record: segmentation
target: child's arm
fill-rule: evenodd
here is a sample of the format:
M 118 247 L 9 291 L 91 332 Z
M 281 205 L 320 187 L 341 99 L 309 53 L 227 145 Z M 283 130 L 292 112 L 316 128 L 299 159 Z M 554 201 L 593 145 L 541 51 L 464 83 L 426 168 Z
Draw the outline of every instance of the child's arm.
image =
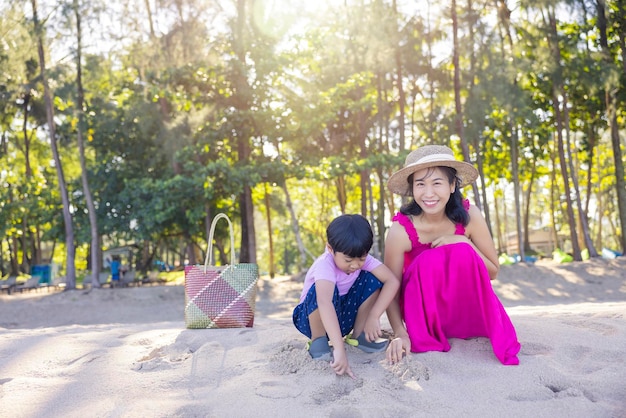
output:
M 317 280 L 315 283 L 319 313 L 323 325 L 333 347 L 333 362 L 330 364 L 337 375 L 341 375 L 346 374 L 355 379 L 355 377 L 349 365 L 346 353 L 343 339 L 336 312 L 332 301 L 335 287 L 335 283 L 328 280 Z
M 380 318 L 390 304 L 394 299 L 400 287 L 400 280 L 386 265 L 382 264 L 371 271 L 374 276 L 383 283 L 380 293 L 366 319 L 364 330 L 367 341 L 374 341 L 379 337 L 381 332 L 380 327 Z

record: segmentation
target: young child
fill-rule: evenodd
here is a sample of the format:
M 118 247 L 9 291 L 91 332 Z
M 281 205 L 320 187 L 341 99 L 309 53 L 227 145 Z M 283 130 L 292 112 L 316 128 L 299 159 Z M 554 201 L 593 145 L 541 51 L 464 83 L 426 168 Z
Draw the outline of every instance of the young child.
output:
M 499 268 L 497 253 L 485 220 L 480 211 L 461 195 L 461 188 L 473 182 L 478 176 L 478 172 L 471 164 L 456 160 L 450 147 L 429 144 L 411 152 L 406 159 L 405 166 L 390 177 L 387 188 L 394 193 L 413 198 L 393 217 L 393 223 L 386 238 L 384 262 L 397 276 L 402 278 L 399 297 L 391 303 L 387 311 L 388 318 L 397 338 L 391 341 L 387 354 L 388 360 L 393 363 L 400 360 L 405 352 L 447 351 L 451 348 L 447 338 L 489 337 L 494 353 L 503 365 L 515 365 L 519 363 L 517 355 L 520 349 L 515 330 L 507 314 L 492 288 L 490 281 L 496 278 Z
M 299 304 L 295 308 L 293 314 L 294 325 L 303 334 L 310 338 L 309 353 L 313 359 L 332 360 L 330 364 L 337 376 L 346 374 L 354 378 L 346 354 L 343 337 L 351 333 L 356 336 L 357 347 L 367 352 L 380 352 L 386 349 L 388 340 L 380 340 L 381 335 L 380 318 L 399 289 L 400 281 L 387 267 L 374 257 L 368 254 L 373 244 L 373 234 L 370 224 L 363 216 L 346 214 L 335 218 L 327 227 L 327 240 L 326 251 L 312 264 L 307 273 Z M 333 347 L 332 353 L 328 341 Z

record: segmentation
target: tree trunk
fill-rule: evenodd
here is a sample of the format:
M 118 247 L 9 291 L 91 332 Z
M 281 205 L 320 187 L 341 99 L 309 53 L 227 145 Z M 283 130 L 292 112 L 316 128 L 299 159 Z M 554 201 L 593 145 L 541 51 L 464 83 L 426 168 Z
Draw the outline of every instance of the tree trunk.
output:
M 519 170 L 519 130 L 514 121 L 516 116 L 512 114 L 509 122 L 511 133 L 511 165 L 514 188 L 514 196 L 516 220 L 517 242 L 518 249 L 521 261 L 525 262 L 525 244 L 528 240 L 528 226 L 525 221 L 525 229 L 521 224 L 522 212 L 519 198 L 521 193 L 520 187 Z M 504 31 L 502 36 L 503 40 L 501 49 L 503 62 L 507 60 L 505 53 L 505 39 L 510 51 L 514 51 L 514 44 L 511 34 L 510 15 L 511 13 L 505 1 L 496 0 L 496 6 L 499 10 L 498 16 L 501 26 Z M 514 79 L 512 85 L 517 86 L 518 80 Z M 515 59 L 513 55 L 510 59 Z
M 36 0 L 31 0 L 33 12 L 33 19 L 38 51 L 40 70 L 40 74 L 44 89 L 44 96 L 47 120 L 49 130 L 51 147 L 56 170 L 63 207 L 63 216 L 65 228 L 66 240 L 66 290 L 75 289 L 76 283 L 75 254 L 74 234 L 70 206 L 69 196 L 62 166 L 57 146 L 52 97 L 47 79 L 43 41 L 43 28 L 38 19 L 37 12 L 37 4 Z
M 246 22 L 246 0 L 237 0 L 237 13 L 233 48 L 237 58 L 235 66 L 235 89 L 237 109 L 246 115 L 250 108 L 250 87 L 247 81 L 245 71 L 245 49 L 244 30 Z M 239 262 L 246 263 L 256 263 L 256 248 L 254 218 L 254 210 L 250 184 L 244 184 L 239 198 L 241 217 L 241 241 Z M 250 158 L 250 134 L 251 130 L 250 121 L 246 121 L 238 130 L 237 141 L 238 161 L 244 165 L 248 165 Z
M 144 0 L 144 2 L 146 9 L 148 20 L 149 25 L 150 39 L 152 40 L 156 39 L 156 36 L 154 28 L 152 11 L 150 5 L 150 1 L 148 0 Z
M 563 132 L 562 134 L 563 125 L 561 117 L 561 112 L 559 100 L 559 95 L 555 89 L 553 93 L 553 98 L 556 121 L 557 147 L 558 151 L 561 174 L 563 178 L 565 199 L 566 197 L 566 207 L 572 245 L 573 259 L 580 262 L 582 259 L 578 242 L 578 236 L 576 226 L 576 219 L 573 208 L 573 204 L 571 196 L 571 190 L 569 180 L 569 176 L 563 141 Z
M 514 187 L 514 193 L 515 215 L 516 222 L 517 242 L 518 251 L 520 259 L 520 262 L 525 262 L 524 241 L 522 225 L 521 207 L 520 200 L 520 194 L 519 161 L 518 150 L 519 152 L 519 139 L 517 126 L 511 124 L 511 155 L 512 175 Z
M 547 11 L 548 15 L 548 40 L 551 50 L 552 57 L 554 61 L 558 65 L 557 72 L 553 80 L 552 96 L 557 136 L 557 143 L 561 173 L 563 177 L 564 187 L 564 192 L 566 199 L 566 207 L 570 232 L 570 237 L 572 244 L 573 259 L 577 262 L 582 260 L 578 239 L 578 235 L 576 225 L 576 217 L 574 213 L 570 184 L 568 165 L 566 158 L 563 134 L 564 126 L 563 114 L 560 98 L 566 96 L 563 85 L 562 69 L 560 65 L 561 61 L 561 52 L 558 42 L 558 38 L 556 18 L 554 10 L 551 8 Z
M 481 137 L 478 135 L 472 135 L 473 138 L 467 142 L 471 142 L 475 153 L 475 164 L 479 174 L 480 183 L 482 187 L 479 189 L 477 184 L 473 185 L 476 194 L 475 203 L 482 210 L 490 235 L 493 237 L 492 227 L 490 218 L 489 207 L 487 200 L 483 162 L 481 154 L 483 148 L 480 142 Z M 475 81 L 477 72 L 477 58 L 473 48 L 470 48 L 470 56 L 469 85 L 469 94 L 468 103 L 475 101 L 475 91 L 476 85 Z M 472 46 L 476 44 L 476 32 L 473 18 L 468 19 L 468 28 L 469 38 Z M 472 0 L 467 0 L 467 16 L 474 16 L 473 4 Z M 466 159 L 470 161 L 469 150 Z M 477 124 L 474 120 L 472 123 Z
M 188 232 L 184 232 L 183 235 L 184 241 L 186 244 L 186 252 L 188 260 L 190 265 L 195 265 L 198 263 L 198 259 L 197 259 L 195 247 L 193 239 Z M 230 249 L 230 246 L 226 247 Z M 226 263 L 230 265 L 230 262 Z M 148 263 L 143 263 L 146 264 Z
M 361 203 L 361 215 L 368 219 L 368 214 L 367 199 L 369 190 L 368 190 L 370 171 L 368 170 L 362 170 L 360 173 Z M 358 132 L 359 138 L 360 157 L 365 160 L 369 154 L 366 143 L 367 137 L 366 117 L 364 112 L 359 112 L 359 128 Z
M 275 278 L 275 270 L 274 251 L 273 240 L 272 227 L 270 205 L 270 200 L 267 186 L 267 182 L 265 185 L 265 194 L 264 198 L 266 211 L 266 217 L 268 234 L 269 256 L 269 272 L 270 278 Z
M 489 231 L 490 234 L 493 238 L 495 235 L 492 226 L 490 210 L 487 197 L 487 190 L 484 173 L 484 169 L 483 160 L 479 148 L 476 148 L 476 162 L 477 168 L 479 172 L 479 178 L 481 179 L 481 183 L 482 187 L 480 189 L 482 197 L 482 208 Z
M 559 95 L 555 90 L 553 94 L 554 107 L 555 111 L 556 123 L 557 148 L 559 157 L 560 171 L 563 179 L 564 189 L 563 193 L 565 194 L 566 202 L 567 219 L 570 230 L 570 238 L 572 246 L 573 257 L 575 261 L 581 261 L 582 259 L 578 242 L 578 236 L 576 226 L 576 219 L 573 208 L 573 204 L 571 196 L 571 190 L 569 180 L 569 176 L 565 153 L 563 141 L 561 113 L 559 101 Z
M 617 99 L 614 94 L 606 91 L 607 110 L 609 117 L 610 125 L 611 141 L 613 152 L 613 158 L 615 167 L 618 214 L 621 227 L 621 234 L 617 235 L 622 248 L 621 249 L 622 253 L 626 253 L 626 234 L 624 230 L 626 227 L 626 186 L 625 173 L 621 148 L 621 143 L 617 118 Z
M 24 140 L 24 146 L 22 150 L 25 162 L 25 176 L 28 183 L 32 178 L 32 169 L 30 161 L 30 146 L 31 140 L 28 133 L 29 119 L 29 110 L 32 106 L 30 93 L 27 92 L 22 95 L 23 103 L 21 107 L 24 115 L 22 126 L 22 132 Z M 36 251 L 31 255 L 29 256 L 30 252 L 28 246 L 29 236 L 32 240 L 33 236 L 29 231 L 30 220 L 27 213 L 23 213 L 22 220 L 22 227 L 23 231 L 21 238 L 23 254 L 22 255 L 22 271 L 29 273 L 29 268 L 40 262 Z
M 584 204 L 584 212 L 588 217 L 593 187 L 593 181 L 592 183 L 594 164 L 595 153 L 597 142 L 597 133 L 594 128 L 590 123 L 589 130 L 589 163 L 587 168 L 587 172 L 586 193 Z
M 405 114 L 406 100 L 403 85 L 403 71 L 401 49 L 399 44 L 395 44 L 396 78 L 396 84 L 398 92 L 399 124 L 399 150 L 405 150 Z M 392 5 L 394 13 L 397 15 L 397 5 L 396 0 L 394 0 Z
M 347 201 L 347 197 L 345 184 L 345 180 L 343 175 L 338 175 L 335 180 L 337 195 L 338 202 L 340 207 L 340 212 L 345 213 Z
M 28 126 L 29 110 L 31 106 L 30 100 L 32 96 L 28 93 L 25 93 L 22 97 L 23 101 L 23 105 L 21 107 L 24 115 L 23 118 L 22 131 L 24 139 L 24 146 L 23 151 L 25 162 L 25 175 L 27 179 L 32 178 L 32 170 L 30 162 L 30 138 L 28 134 Z
M 375 219 L 376 232 L 375 237 L 377 243 L 376 247 L 379 254 L 384 254 L 385 228 L 385 204 L 386 186 L 382 167 L 377 167 L 376 171 L 378 179 L 379 187 L 377 206 L 378 213 L 374 214 L 374 208 L 372 208 L 372 215 Z M 388 126 L 386 112 L 378 112 L 377 116 L 378 118 L 377 152 L 382 154 L 390 151 L 386 146 L 387 140 L 386 129 Z M 382 76 L 379 72 L 377 75 L 377 103 L 378 109 L 383 109 L 383 99 Z M 372 199 L 373 201 L 373 192 Z
M 536 171 L 536 161 L 534 158 L 531 163 L 532 165 L 531 169 L 531 173 L 528 186 L 525 195 L 525 201 L 523 217 L 523 231 L 525 231 L 524 236 L 524 253 L 532 250 L 530 243 L 530 204 L 532 196 L 533 187 Z
M 619 87 L 611 85 L 608 81 L 605 86 L 605 94 L 606 114 L 609 124 L 615 169 L 618 212 L 621 228 L 621 233 L 618 237 L 622 253 L 626 253 L 626 234 L 623 229 L 626 229 L 626 184 L 619 131 L 619 127 L 617 119 L 618 101 L 618 93 Z M 611 52 L 608 45 L 606 12 L 605 0 L 596 0 L 597 16 L 597 24 L 599 32 L 602 51 L 604 56 L 603 58 L 606 65 L 613 66 L 614 62 Z M 623 25 L 620 25 L 618 34 L 621 46 L 626 45 L 626 30 Z M 618 9 L 616 15 L 622 17 L 626 15 L 626 5 L 622 2 L 615 2 Z M 622 73 L 626 73 L 626 63 L 623 61 L 626 56 L 626 51 L 622 48 Z
M 77 99 L 76 110 L 79 122 L 77 126 L 77 137 L 79 152 L 79 156 L 81 171 L 81 181 L 89 216 L 91 239 L 91 255 L 92 287 L 97 288 L 101 287 L 99 279 L 101 268 L 101 252 L 97 220 L 97 216 L 95 206 L 89 185 L 87 167 L 85 155 L 85 148 L 83 136 L 83 130 L 85 122 L 84 113 L 84 91 L 82 83 L 82 64 L 81 60 L 82 48 L 82 39 L 81 18 L 78 0 L 74 0 L 73 5 L 76 19 L 77 37 L 77 53 L 76 57 L 77 71 Z
M 565 123 L 566 137 L 566 141 L 565 141 L 568 160 L 575 196 L 575 200 L 578 211 L 578 218 L 583 236 L 583 243 L 587 248 L 590 257 L 597 257 L 598 254 L 591 238 L 588 220 L 586 213 L 583 209 L 582 200 L 578 180 L 578 176 L 573 162 L 574 158 L 571 152 L 570 142 L 569 115 L 567 100 L 567 96 L 564 96 L 564 102 L 563 111 Z
M 383 235 L 383 231 L 379 227 L 378 219 L 380 218 L 380 213 L 377 213 L 374 203 L 374 199 L 372 187 L 372 183 L 370 179 L 367 180 L 368 188 L 369 204 L 369 208 L 371 220 L 371 225 L 374 237 L 373 245 L 372 250 L 372 254 L 378 259 L 382 260 L 382 249 L 379 238 Z
M 596 196 L 597 202 L 596 215 L 595 219 L 597 219 L 598 225 L 596 232 L 595 241 L 597 248 L 602 248 L 603 244 L 602 236 L 603 226 L 602 226 L 604 221 L 603 218 L 603 214 L 605 209 L 604 205 L 603 192 L 598 192 Z
M 498 245 L 497 249 L 499 254 L 506 252 L 506 242 L 502 232 L 502 226 L 501 228 L 502 223 L 500 219 L 500 215 L 498 199 L 498 193 L 494 193 L 494 208 L 495 212 L 496 232 L 497 239 Z M 505 200 L 503 197 L 502 201 L 505 202 Z
M 11 266 L 10 270 L 12 275 L 18 275 L 20 271 L 18 259 L 18 248 L 19 244 L 16 236 L 14 236 L 7 240 L 9 248 L 10 258 L 10 266 Z
M 291 220 L 293 230 L 296 242 L 300 255 L 300 257 L 297 263 L 297 271 L 301 272 L 305 271 L 307 258 L 307 253 L 302 240 L 299 229 L 299 225 L 293 206 L 287 186 L 286 182 L 287 181 L 283 180 L 282 185 L 283 191 L 285 195 L 285 204 L 289 212 Z
M 556 206 L 560 201 L 556 196 L 558 192 L 556 180 L 556 172 L 557 174 L 555 153 L 553 149 L 550 154 L 552 170 L 550 172 L 550 217 L 551 223 L 553 227 L 552 229 L 554 241 L 555 245 L 553 250 L 560 246 L 556 220 L 557 219 L 556 212 Z
M 451 12 L 453 28 L 453 56 L 454 78 L 455 115 L 455 123 L 457 135 L 459 136 L 463 155 L 466 162 L 471 162 L 469 147 L 465 137 L 463 117 L 463 110 L 461 100 L 460 66 L 459 61 L 458 28 L 458 24 L 456 0 L 452 0 Z M 476 206 L 482 210 L 480 194 L 475 182 L 471 184 Z
M 204 220 L 205 228 L 205 236 L 207 241 L 210 235 L 210 228 L 212 221 L 212 214 L 209 203 L 205 204 L 205 216 Z M 204 253 L 202 259 L 204 260 L 208 254 Z M 206 251 L 208 252 L 208 248 L 209 244 L 208 242 Z
M 243 191 L 240 197 L 240 203 L 242 222 L 241 226 L 242 228 L 241 247 L 240 252 L 239 262 L 244 263 L 256 263 L 256 242 L 255 237 L 254 214 L 251 191 L 250 185 L 244 185 Z

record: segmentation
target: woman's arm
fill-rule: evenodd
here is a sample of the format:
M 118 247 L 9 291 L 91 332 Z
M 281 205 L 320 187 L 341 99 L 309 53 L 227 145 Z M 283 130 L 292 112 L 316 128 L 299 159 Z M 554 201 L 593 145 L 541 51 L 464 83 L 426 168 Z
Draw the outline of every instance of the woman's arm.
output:
M 471 243 L 478 254 L 483 260 L 488 270 L 489 274 L 491 280 L 495 280 L 499 271 L 499 262 L 495 245 L 486 222 L 481 212 L 478 207 L 471 205 L 469 211 L 470 217 L 470 221 L 466 229 L 466 233 Z
M 384 263 L 401 281 L 403 269 L 405 253 L 411 251 L 411 242 L 404 228 L 398 223 L 394 221 L 387 235 L 385 242 L 385 248 Z M 390 362 L 395 362 L 400 360 L 404 352 L 410 351 L 410 342 L 407 331 L 402 320 L 398 299 L 400 292 L 396 292 L 395 296 L 390 303 L 387 309 L 387 316 L 396 338 L 391 342 L 387 351 L 387 357 Z
M 466 242 L 474 249 L 484 262 L 489 274 L 490 279 L 494 280 L 497 276 L 499 269 L 499 264 L 496 249 L 485 220 L 480 211 L 476 206 L 469 206 L 470 221 L 465 228 L 465 235 L 459 235 L 453 234 L 443 235 L 432 241 L 431 245 L 434 248 L 444 245 L 461 242 Z

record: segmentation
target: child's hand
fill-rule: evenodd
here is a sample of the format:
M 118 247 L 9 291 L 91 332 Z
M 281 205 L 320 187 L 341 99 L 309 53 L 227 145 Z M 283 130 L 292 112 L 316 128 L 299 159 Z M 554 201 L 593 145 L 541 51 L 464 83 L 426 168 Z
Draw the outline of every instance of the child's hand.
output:
M 333 355 L 334 359 L 330 364 L 336 374 L 340 376 L 346 374 L 353 379 L 355 379 L 355 376 L 351 370 L 348 361 L 345 350 L 343 352 L 339 352 L 342 350 L 334 350 Z
M 390 364 L 394 364 L 398 362 L 403 358 L 406 353 L 410 351 L 411 342 L 408 336 L 401 337 L 395 338 L 390 342 L 386 352 L 387 359 Z
M 380 323 L 378 319 L 373 319 L 367 318 L 364 329 L 365 336 L 368 341 L 373 342 L 382 336 L 382 330 L 380 326 Z

